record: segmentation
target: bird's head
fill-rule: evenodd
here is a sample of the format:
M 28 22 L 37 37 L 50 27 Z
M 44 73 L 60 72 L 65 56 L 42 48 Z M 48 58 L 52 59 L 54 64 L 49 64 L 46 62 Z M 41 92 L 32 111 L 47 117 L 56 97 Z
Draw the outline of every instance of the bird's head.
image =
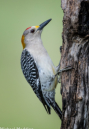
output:
M 29 44 L 35 42 L 36 42 L 37 39 L 38 41 L 41 36 L 41 33 L 43 29 L 51 20 L 50 18 L 49 20 L 48 20 L 44 22 L 38 26 L 36 26 L 28 27 L 24 32 L 21 39 L 22 44 L 23 48 L 24 49 L 28 43 Z M 33 42 L 31 42 L 31 41 L 32 41 Z

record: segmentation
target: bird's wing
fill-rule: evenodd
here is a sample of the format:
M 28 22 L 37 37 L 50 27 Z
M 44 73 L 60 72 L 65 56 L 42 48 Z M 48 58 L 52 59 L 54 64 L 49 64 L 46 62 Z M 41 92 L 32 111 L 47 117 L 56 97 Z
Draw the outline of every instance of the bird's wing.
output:
M 50 108 L 48 104 L 46 102 L 44 98 L 42 93 L 40 80 L 39 75 L 38 69 L 37 68 L 36 63 L 28 50 L 24 49 L 21 56 L 21 67 L 24 75 L 26 79 L 31 86 L 33 90 L 37 96 L 43 104 L 48 114 L 49 113 L 50 115 Z

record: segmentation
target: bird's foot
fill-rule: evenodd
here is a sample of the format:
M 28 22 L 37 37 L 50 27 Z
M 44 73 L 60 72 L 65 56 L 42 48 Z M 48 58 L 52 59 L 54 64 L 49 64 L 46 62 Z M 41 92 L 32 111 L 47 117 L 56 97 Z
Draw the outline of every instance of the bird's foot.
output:
M 74 69 L 72 66 L 68 66 L 63 69 L 59 70 L 59 71 L 55 76 L 59 75 L 61 73 L 69 70 Z

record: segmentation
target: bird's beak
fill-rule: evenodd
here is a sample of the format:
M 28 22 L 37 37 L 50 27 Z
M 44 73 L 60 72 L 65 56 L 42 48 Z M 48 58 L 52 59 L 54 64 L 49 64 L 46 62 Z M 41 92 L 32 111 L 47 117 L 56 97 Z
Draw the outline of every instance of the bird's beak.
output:
M 42 30 L 52 19 L 50 19 L 46 21 L 39 25 L 39 29 L 38 27 L 37 32 L 38 30 Z

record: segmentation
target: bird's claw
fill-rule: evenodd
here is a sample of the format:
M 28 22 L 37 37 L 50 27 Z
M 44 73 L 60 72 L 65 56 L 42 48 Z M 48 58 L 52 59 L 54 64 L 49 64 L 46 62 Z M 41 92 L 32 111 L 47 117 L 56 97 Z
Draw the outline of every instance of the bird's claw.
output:
M 72 66 L 68 66 L 63 69 L 59 70 L 59 71 L 55 76 L 59 75 L 61 73 L 69 70 L 74 69 Z

